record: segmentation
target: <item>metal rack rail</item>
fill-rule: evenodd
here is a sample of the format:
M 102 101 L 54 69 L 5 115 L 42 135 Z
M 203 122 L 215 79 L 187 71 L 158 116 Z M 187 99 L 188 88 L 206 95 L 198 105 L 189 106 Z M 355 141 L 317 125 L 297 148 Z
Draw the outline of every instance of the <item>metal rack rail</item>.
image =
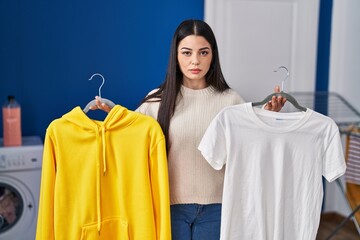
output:
M 292 92 L 291 95 L 304 107 L 308 107 L 333 119 L 342 130 L 342 129 L 354 124 L 356 125 L 360 124 L 360 113 L 347 101 L 340 95 L 336 93 L 330 92 Z M 283 107 L 285 111 L 292 111 L 296 110 L 291 104 L 287 104 Z

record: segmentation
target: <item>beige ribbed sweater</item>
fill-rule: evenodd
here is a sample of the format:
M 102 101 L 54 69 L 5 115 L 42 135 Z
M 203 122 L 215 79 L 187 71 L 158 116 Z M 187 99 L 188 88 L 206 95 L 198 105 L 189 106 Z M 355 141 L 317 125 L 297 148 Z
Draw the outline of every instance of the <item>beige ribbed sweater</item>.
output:
M 214 88 L 208 87 L 204 89 L 196 90 L 191 89 L 181 86 L 181 95 L 178 99 L 174 115 L 171 120 L 169 131 L 169 146 L 168 159 L 170 190 L 170 198 L 171 204 L 177 204 L 196 203 L 200 204 L 221 203 L 224 174 L 224 169 L 218 171 L 213 169 L 202 156 L 200 152 L 197 148 L 204 133 L 211 121 L 221 109 L 226 106 L 243 103 L 243 99 L 234 90 L 230 89 L 222 93 L 217 92 Z M 159 106 L 159 102 L 143 103 L 136 111 L 149 115 L 156 119 Z

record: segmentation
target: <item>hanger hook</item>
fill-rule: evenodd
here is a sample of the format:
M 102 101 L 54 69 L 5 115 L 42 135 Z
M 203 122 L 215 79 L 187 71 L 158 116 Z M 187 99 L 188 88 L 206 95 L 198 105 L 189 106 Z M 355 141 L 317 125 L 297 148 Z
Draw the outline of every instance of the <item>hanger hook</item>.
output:
M 100 74 L 100 73 L 96 73 L 92 75 L 89 79 L 90 80 L 92 80 L 93 77 L 97 75 L 101 77 L 102 79 L 102 84 L 100 86 L 98 92 L 99 90 L 99 96 L 101 99 L 101 89 L 104 84 L 105 80 L 103 76 L 103 75 Z
M 273 71 L 276 72 L 282 68 L 286 70 L 287 72 L 286 76 L 282 81 L 281 91 L 284 91 L 284 85 L 285 79 L 286 81 L 289 77 L 289 71 L 285 66 L 281 66 L 277 69 Z

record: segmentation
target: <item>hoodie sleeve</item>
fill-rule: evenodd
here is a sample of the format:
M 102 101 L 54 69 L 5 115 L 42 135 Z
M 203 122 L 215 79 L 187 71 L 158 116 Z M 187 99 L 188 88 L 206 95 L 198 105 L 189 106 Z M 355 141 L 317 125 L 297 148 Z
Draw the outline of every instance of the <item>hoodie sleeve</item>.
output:
M 151 183 L 154 209 L 156 226 L 157 238 L 159 240 L 167 240 L 171 239 L 170 211 L 169 183 L 168 176 L 168 171 L 166 149 L 165 139 L 161 130 L 160 126 L 156 130 L 155 135 L 152 139 L 151 149 L 150 153 L 151 173 Z
M 44 143 L 44 148 L 42 164 L 42 169 L 41 182 L 38 215 L 36 235 L 36 240 L 54 240 L 54 187 L 56 172 L 55 146 L 52 140 L 51 135 L 51 130 L 50 126 L 47 130 Z

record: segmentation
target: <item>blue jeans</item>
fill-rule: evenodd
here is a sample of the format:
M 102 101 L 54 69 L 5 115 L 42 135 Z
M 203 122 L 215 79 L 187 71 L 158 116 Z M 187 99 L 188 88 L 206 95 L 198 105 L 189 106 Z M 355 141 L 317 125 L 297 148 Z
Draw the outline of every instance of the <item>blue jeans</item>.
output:
M 172 236 L 172 240 L 219 240 L 220 238 L 221 207 L 221 204 L 208 204 L 204 205 L 198 204 L 176 204 L 171 206 L 171 220 Z

